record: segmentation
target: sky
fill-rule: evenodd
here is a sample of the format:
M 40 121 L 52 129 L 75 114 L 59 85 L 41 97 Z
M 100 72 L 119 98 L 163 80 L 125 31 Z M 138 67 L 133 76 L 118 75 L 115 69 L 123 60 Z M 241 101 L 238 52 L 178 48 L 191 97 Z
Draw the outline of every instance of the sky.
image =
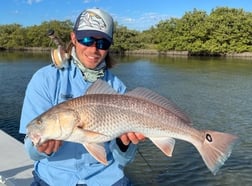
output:
M 0 25 L 11 24 L 15 23 L 24 26 L 40 25 L 44 21 L 56 20 L 61 21 L 70 20 L 74 22 L 80 13 L 85 9 L 94 7 L 103 9 L 109 13 L 120 26 L 125 26 L 129 29 L 132 29 L 140 31 L 146 30 L 157 24 L 162 20 L 166 20 L 172 18 L 181 18 L 186 12 L 193 11 L 195 9 L 204 11 L 209 14 L 212 10 L 218 7 L 225 7 L 242 9 L 247 12 L 252 12 L 252 7 L 251 0 L 175 0 L 121 0 L 2 0 L 0 8 Z

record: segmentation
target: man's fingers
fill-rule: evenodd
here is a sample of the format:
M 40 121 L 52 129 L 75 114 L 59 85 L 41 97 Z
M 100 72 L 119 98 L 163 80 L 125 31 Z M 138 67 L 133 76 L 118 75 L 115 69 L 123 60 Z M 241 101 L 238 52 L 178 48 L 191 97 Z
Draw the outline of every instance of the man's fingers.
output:
M 48 141 L 42 144 L 38 147 L 38 151 L 41 152 L 43 152 L 49 155 L 50 154 L 57 151 L 61 145 L 62 143 L 61 141 L 55 140 L 48 140 Z
M 128 144 L 129 146 L 130 141 L 127 135 L 128 134 L 123 134 L 123 136 L 122 134 L 120 138 L 122 142 L 122 143 L 127 146 Z
M 54 140 L 54 145 L 53 152 L 59 151 L 58 150 L 62 143 L 62 141 L 60 141 L 56 140 L 55 142 Z
M 122 135 L 121 136 L 120 138 L 122 142 L 124 145 L 129 145 L 130 141 L 131 142 L 134 144 L 138 144 L 140 140 L 141 141 L 142 141 L 146 138 L 145 137 L 143 134 L 139 133 L 130 132 Z
M 139 133 L 135 133 L 135 134 L 139 141 L 141 141 L 145 140 L 145 136 L 143 134 Z
M 49 155 L 50 154 L 53 152 L 54 148 L 54 143 L 56 143 L 52 140 L 51 140 L 49 141 L 48 142 L 47 147 L 44 152 Z
M 48 145 L 48 142 L 46 142 L 42 144 L 37 147 L 37 148 L 39 152 L 43 152 L 47 149 Z
M 138 144 L 139 143 L 139 139 L 138 138 L 135 134 L 136 133 L 131 133 L 133 132 L 127 134 L 127 135 L 130 141 L 134 144 Z

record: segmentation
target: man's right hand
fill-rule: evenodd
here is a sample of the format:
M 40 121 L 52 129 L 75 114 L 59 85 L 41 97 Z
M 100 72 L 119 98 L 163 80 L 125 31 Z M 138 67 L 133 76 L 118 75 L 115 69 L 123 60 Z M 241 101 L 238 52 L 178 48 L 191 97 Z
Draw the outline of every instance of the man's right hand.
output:
M 45 142 L 39 146 L 37 148 L 39 152 L 42 152 L 48 155 L 49 155 L 57 151 L 62 144 L 62 141 L 58 140 L 49 140 Z

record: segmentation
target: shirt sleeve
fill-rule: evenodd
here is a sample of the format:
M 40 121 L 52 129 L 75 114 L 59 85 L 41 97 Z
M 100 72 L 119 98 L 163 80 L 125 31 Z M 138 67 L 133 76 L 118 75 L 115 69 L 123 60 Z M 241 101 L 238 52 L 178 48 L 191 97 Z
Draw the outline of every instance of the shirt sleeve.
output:
M 132 162 L 134 160 L 137 148 L 137 145 L 135 145 L 131 143 L 129 144 L 128 149 L 124 152 L 122 152 L 116 142 L 116 138 L 115 140 L 112 140 L 110 144 L 110 148 L 112 153 L 115 160 L 118 161 L 119 164 L 123 166 L 127 165 L 127 164 Z
M 26 127 L 30 121 L 48 109 L 53 105 L 49 95 L 49 93 L 47 93 L 48 88 L 45 82 L 46 80 L 42 72 L 38 71 L 40 72 L 35 73 L 29 83 L 27 87 L 23 104 L 21 115 L 20 125 L 19 132 L 25 134 L 26 132 Z M 24 142 L 25 148 L 30 158 L 36 161 L 37 160 L 48 157 L 45 153 L 42 153 L 38 152 L 36 147 L 34 147 L 30 139 L 25 137 Z

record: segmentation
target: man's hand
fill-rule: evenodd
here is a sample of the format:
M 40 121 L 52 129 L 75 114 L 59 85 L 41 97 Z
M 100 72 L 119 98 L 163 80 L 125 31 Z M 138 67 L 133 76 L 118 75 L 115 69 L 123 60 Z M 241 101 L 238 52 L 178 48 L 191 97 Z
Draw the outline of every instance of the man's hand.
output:
M 39 152 L 42 152 L 48 155 L 49 155 L 57 151 L 61 145 L 62 143 L 62 141 L 56 140 L 49 140 L 45 142 L 39 146 L 37 148 Z
M 138 144 L 139 142 L 144 140 L 145 138 L 145 136 L 143 134 L 139 133 L 129 132 L 131 133 L 126 133 L 120 136 L 120 138 L 123 144 L 127 146 L 131 142 L 134 144 Z

